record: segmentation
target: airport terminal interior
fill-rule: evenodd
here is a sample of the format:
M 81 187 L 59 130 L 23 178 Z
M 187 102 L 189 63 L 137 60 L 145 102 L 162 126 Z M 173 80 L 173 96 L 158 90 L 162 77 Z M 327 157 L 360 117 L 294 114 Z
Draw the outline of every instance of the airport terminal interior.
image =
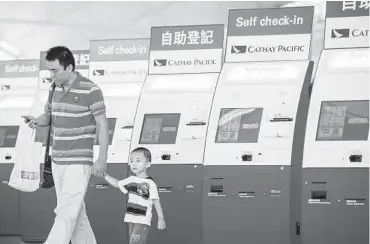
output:
M 107 163 L 107 174 L 121 180 L 133 174 L 130 168 L 130 152 L 137 147 L 147 148 L 152 155 L 148 175 L 154 179 L 163 209 L 166 229 L 157 229 L 158 217 L 155 208 L 146 244 L 369 244 L 369 157 L 370 1 L 80 1 L 0 2 L 0 244 L 16 244 L 45 243 L 55 220 L 57 201 L 55 187 L 44 188 L 39 185 L 44 179 L 44 158 L 47 151 L 47 138 L 50 138 L 50 151 L 58 138 L 48 137 L 49 127 L 30 129 L 21 116 L 27 114 L 37 116 L 43 113 L 54 79 L 52 72 L 46 62 L 47 51 L 53 46 L 64 46 L 72 50 L 76 72 L 95 83 L 103 93 L 109 132 Z M 86 212 L 98 244 L 131 244 L 140 241 L 131 238 L 128 224 L 124 222 L 126 210 L 131 206 L 127 196 L 103 179 L 90 175 L 85 198 Z M 78 111 L 86 91 L 71 89 L 65 93 L 73 94 L 71 107 Z M 90 154 L 97 160 L 100 150 L 98 133 Z M 66 110 L 51 116 L 54 120 L 67 115 Z M 70 144 L 82 138 L 69 136 Z M 58 244 L 68 244 L 61 236 Z M 71 244 L 96 244 L 76 241 Z M 69 114 L 73 121 L 80 115 Z

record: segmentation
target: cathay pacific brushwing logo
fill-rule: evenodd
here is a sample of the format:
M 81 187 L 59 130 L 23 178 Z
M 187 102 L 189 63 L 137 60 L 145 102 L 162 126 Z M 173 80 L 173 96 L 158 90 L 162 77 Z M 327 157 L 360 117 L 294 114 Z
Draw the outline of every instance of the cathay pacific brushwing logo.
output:
M 350 33 L 349 34 L 350 30 L 348 29 L 332 29 L 331 37 L 336 39 L 341 38 L 348 38 Z
M 93 75 L 96 76 L 104 76 L 105 72 L 104 70 L 93 70 Z
M 52 83 L 52 78 L 43 78 L 43 83 Z
M 165 59 L 154 59 L 154 66 L 166 66 L 167 64 L 167 60 Z
M 231 49 L 231 53 L 233 54 L 237 54 L 246 53 L 246 46 L 232 46 Z

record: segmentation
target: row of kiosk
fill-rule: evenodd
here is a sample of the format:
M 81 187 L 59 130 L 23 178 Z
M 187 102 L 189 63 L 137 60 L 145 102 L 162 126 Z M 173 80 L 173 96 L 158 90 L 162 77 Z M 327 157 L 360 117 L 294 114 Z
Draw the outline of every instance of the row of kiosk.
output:
M 325 41 L 315 75 L 310 57 L 311 38 L 314 7 L 230 10 L 225 49 L 224 45 L 225 25 L 152 27 L 150 39 L 94 40 L 90 42 L 90 50 L 74 51 L 77 71 L 100 86 L 105 98 L 109 128 L 108 173 L 117 178 L 125 178 L 129 175 L 128 160 L 130 150 L 140 146 L 148 148 L 152 154 L 152 164 L 149 173 L 157 183 L 167 223 L 167 230 L 161 231 L 156 230 L 156 214 L 149 236 L 150 243 L 207 244 L 221 244 L 231 242 L 257 244 L 345 244 L 349 243 L 364 244 L 369 241 L 369 60 L 369 7 L 359 1 L 351 8 L 344 2 L 327 2 Z M 29 113 L 36 115 L 42 113 L 51 79 L 44 63 L 44 51 L 39 60 L 0 62 L 0 109 L 0 235 L 21 235 L 23 242 L 44 242 L 53 223 L 56 201 L 54 189 L 40 189 L 33 193 L 18 192 L 7 185 L 14 162 L 18 131 L 27 128 L 20 116 Z M 87 213 L 99 244 L 119 244 L 128 240 L 128 227 L 123 223 L 126 201 L 126 196 L 96 177 L 91 177 L 86 197 Z M 42 165 L 45 146 L 45 130 L 37 128 L 33 161 Z M 98 140 L 93 151 L 98 155 Z

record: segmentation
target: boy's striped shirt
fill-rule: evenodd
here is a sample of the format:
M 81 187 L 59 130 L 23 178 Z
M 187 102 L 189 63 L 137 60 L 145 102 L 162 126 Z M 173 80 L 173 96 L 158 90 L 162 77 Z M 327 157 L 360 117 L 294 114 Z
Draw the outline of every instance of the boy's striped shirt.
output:
M 119 181 L 118 185 L 122 192 L 128 193 L 128 200 L 126 212 L 124 221 L 131 223 L 145 224 L 151 226 L 152 213 L 153 199 L 159 199 L 158 190 L 153 178 L 150 177 L 146 178 L 142 178 L 135 176 L 131 176 L 123 180 Z

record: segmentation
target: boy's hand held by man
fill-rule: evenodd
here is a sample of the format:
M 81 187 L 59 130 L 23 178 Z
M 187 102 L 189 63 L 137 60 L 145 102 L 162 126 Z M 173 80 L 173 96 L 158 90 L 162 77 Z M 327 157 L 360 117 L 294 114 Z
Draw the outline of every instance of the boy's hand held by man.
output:
M 98 160 L 94 163 L 92 172 L 96 177 L 104 179 L 103 178 L 105 177 L 107 168 L 107 164 L 106 160 L 101 160 L 103 159 L 98 158 Z

